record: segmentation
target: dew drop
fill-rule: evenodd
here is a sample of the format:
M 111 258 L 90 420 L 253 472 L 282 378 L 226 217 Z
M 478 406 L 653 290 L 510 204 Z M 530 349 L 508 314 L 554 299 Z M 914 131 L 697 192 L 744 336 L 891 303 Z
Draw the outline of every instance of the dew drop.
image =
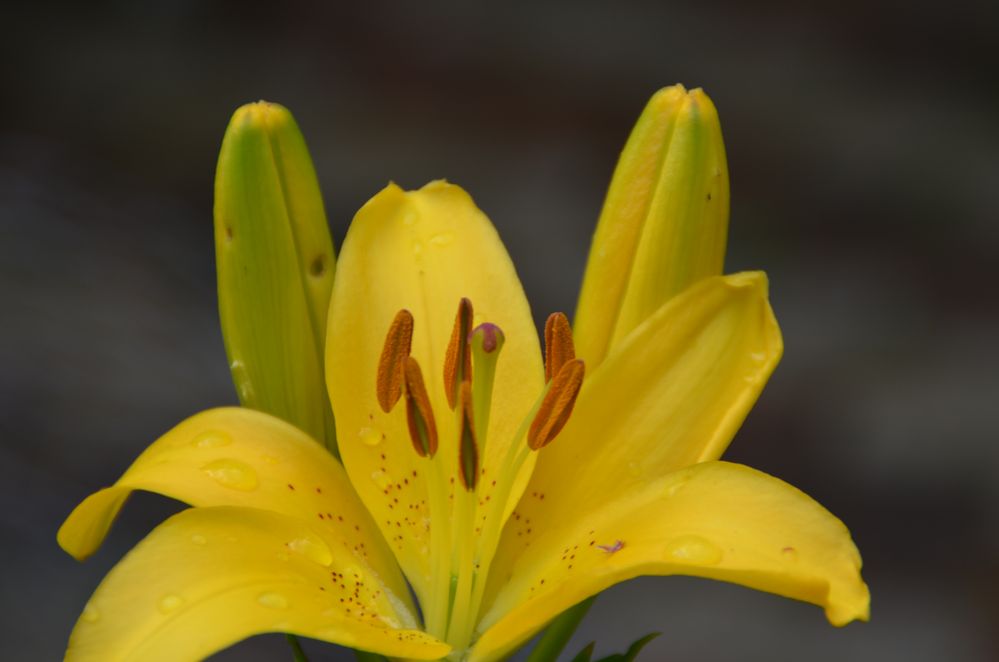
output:
M 196 545 L 201 546 L 205 545 L 207 543 L 207 539 L 203 535 L 199 534 L 193 534 L 191 537 L 191 542 Z
M 704 538 L 694 535 L 689 535 L 676 538 L 668 543 L 666 550 L 666 555 L 668 559 L 675 562 L 684 563 L 712 565 L 720 562 L 723 555 L 722 551 L 718 546 Z
M 397 619 L 391 616 L 385 615 L 379 615 L 378 618 L 390 628 L 398 630 L 403 628 L 402 623 Z
M 407 226 L 411 226 L 415 224 L 419 218 L 417 213 L 410 211 L 403 216 L 403 224 Z
M 412 245 L 412 252 L 415 257 L 420 257 L 422 253 L 423 249 L 423 244 L 419 241 L 414 241 Z
M 308 537 L 293 540 L 288 543 L 287 547 L 294 552 L 302 555 L 314 562 L 323 566 L 329 566 L 333 560 L 332 554 L 328 546 L 320 540 Z
M 373 447 L 378 445 L 383 441 L 384 437 L 383 433 L 378 429 L 370 427 L 363 427 L 358 431 L 358 436 L 365 445 Z
M 750 353 L 750 358 L 754 361 L 760 363 L 764 362 L 766 358 L 766 353 L 761 351 L 759 351 Z
M 687 477 L 682 479 L 675 480 L 666 487 L 666 497 L 669 498 L 673 497 L 680 493 L 686 485 L 689 479 Z
M 216 448 L 228 445 L 232 443 L 232 437 L 223 431 L 208 430 L 196 435 L 192 443 L 198 448 L 207 449 Z
M 288 606 L 288 602 L 284 595 L 272 592 L 267 592 L 259 595 L 256 601 L 262 606 L 273 609 L 286 609 Z
M 175 594 L 168 594 L 160 599 L 157 605 L 160 612 L 164 614 L 167 614 L 177 609 L 183 602 L 183 598 Z
M 793 562 L 797 561 L 798 557 L 798 552 L 794 547 L 790 546 L 786 546 L 781 549 L 782 556 L 786 561 Z
M 98 609 L 89 603 L 85 606 L 80 618 L 85 622 L 90 623 L 96 623 L 100 618 L 100 613 Z
M 236 385 L 240 395 L 240 399 L 245 402 L 254 399 L 255 395 L 248 372 L 242 361 L 238 360 L 233 360 L 230 365 L 230 370 L 233 380 Z
M 430 244 L 437 247 L 443 247 L 452 243 L 454 239 L 453 233 L 449 232 L 442 232 L 435 235 L 428 240 Z
M 225 458 L 213 461 L 203 466 L 202 470 L 223 487 L 243 491 L 252 491 L 258 487 L 259 481 L 256 472 L 246 464 L 234 459 Z
M 393 483 L 391 477 L 388 473 L 380 470 L 376 470 L 371 474 L 371 478 L 381 490 L 387 490 Z

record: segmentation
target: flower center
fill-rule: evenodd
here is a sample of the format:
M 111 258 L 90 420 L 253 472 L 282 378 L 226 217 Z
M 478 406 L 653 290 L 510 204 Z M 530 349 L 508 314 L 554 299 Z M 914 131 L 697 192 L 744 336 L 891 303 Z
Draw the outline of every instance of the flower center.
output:
M 428 463 L 427 472 L 430 519 L 431 578 L 428 604 L 422 605 L 427 631 L 451 644 L 459 659 L 470 644 L 484 594 L 488 572 L 501 534 L 507 502 L 511 499 L 515 481 L 530 453 L 538 451 L 553 441 L 569 419 L 585 374 L 583 361 L 575 358 L 571 330 L 564 313 L 553 313 L 545 325 L 545 388 L 511 440 L 486 494 L 480 482 L 486 470 L 479 466 L 486 443 L 497 362 L 506 338 L 499 326 L 486 322 L 472 329 L 473 304 L 464 297 L 459 303 L 444 362 L 443 373 L 446 402 L 455 421 L 457 457 L 445 458 L 438 454 L 438 429 L 431 399 L 425 387 L 421 366 L 411 353 L 414 318 L 408 310 L 400 310 L 391 322 L 377 368 L 376 397 L 386 414 L 404 399 L 408 431 L 416 453 Z M 452 474 L 457 476 L 461 488 L 452 490 Z

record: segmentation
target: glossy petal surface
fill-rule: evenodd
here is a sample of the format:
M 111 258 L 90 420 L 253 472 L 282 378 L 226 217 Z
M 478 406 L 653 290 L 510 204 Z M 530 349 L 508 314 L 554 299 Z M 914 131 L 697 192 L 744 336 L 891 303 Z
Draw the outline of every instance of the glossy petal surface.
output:
M 104 579 L 85 609 L 70 638 L 66 661 L 125 661 L 146 662 L 200 659 L 249 636 L 266 632 L 288 632 L 383 654 L 418 659 L 435 659 L 448 652 L 448 646 L 413 628 L 412 617 L 383 590 L 376 575 L 358 565 L 350 551 L 328 543 L 318 528 L 299 519 L 255 509 L 222 507 L 189 509 L 169 519 L 130 552 Z
M 781 338 L 767 301 L 767 279 L 758 272 L 707 279 L 667 303 L 628 338 L 619 350 L 586 379 L 569 422 L 557 440 L 542 451 L 528 487 L 502 540 L 496 563 L 509 565 L 542 532 L 599 509 L 606 500 L 640 489 L 645 482 L 691 464 L 719 458 L 757 398 L 782 352 Z
M 65 550 L 80 560 L 96 551 L 129 493 L 136 488 L 159 493 L 196 506 L 242 506 L 274 511 L 313 522 L 330 545 L 349 548 L 360 564 L 371 567 L 404 603 L 409 604 L 408 592 L 400 572 L 376 527 L 355 494 L 341 465 L 319 444 L 294 427 L 266 414 L 243 408 L 222 408 L 206 411 L 185 420 L 151 445 L 113 486 L 91 495 L 74 510 L 59 531 L 58 541 Z
M 782 481 L 742 465 L 708 461 L 647 482 L 634 490 L 607 495 L 603 505 L 546 527 L 503 579 L 497 598 L 479 626 L 484 632 L 470 658 L 476 662 L 499 659 L 568 607 L 616 583 L 641 575 L 691 575 L 726 581 L 821 605 L 831 623 L 838 626 L 868 617 L 869 593 L 860 576 L 861 559 L 844 525 L 810 497 Z
M 511 262 L 491 223 L 461 188 L 437 181 L 417 191 L 405 192 L 392 184 L 373 198 L 357 213 L 342 247 L 330 313 L 326 363 L 329 390 L 336 416 L 338 437 L 343 461 L 359 494 L 387 538 L 420 598 L 425 598 L 429 572 L 426 461 L 415 454 L 401 403 L 386 415 L 376 402 L 376 369 L 388 328 L 399 309 L 409 309 L 415 321 L 411 355 L 419 362 L 436 418 L 439 440 L 438 455 L 447 458 L 450 474 L 445 480 L 458 476 L 457 428 L 454 414 L 447 405 L 443 383 L 444 358 L 460 298 L 467 297 L 474 304 L 474 325 L 488 321 L 501 327 L 507 340 L 497 367 L 487 445 L 481 454 L 485 480 L 510 443 L 512 435 L 542 389 L 543 371 L 535 327 L 524 294 Z M 519 482 L 526 484 L 528 465 Z

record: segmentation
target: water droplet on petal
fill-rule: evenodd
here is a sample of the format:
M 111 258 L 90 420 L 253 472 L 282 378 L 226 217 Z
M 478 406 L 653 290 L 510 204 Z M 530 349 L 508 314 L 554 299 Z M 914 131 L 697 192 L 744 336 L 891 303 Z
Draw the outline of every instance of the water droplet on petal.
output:
M 363 427 L 358 431 L 358 436 L 365 445 L 373 447 L 378 445 L 383 441 L 384 437 L 383 433 L 379 429 L 368 427 Z
M 414 256 L 418 258 L 421 256 L 423 249 L 423 244 L 419 241 L 414 241 L 412 244 L 412 251 Z
M 449 232 L 442 232 L 435 235 L 429 239 L 429 243 L 434 246 L 441 247 L 449 245 L 454 239 L 453 233 Z
M 673 497 L 680 493 L 687 483 L 690 477 L 684 477 L 682 478 L 676 479 L 670 482 L 666 487 L 665 493 L 667 498 Z
M 722 551 L 718 546 L 704 538 L 694 535 L 688 535 L 676 538 L 668 543 L 666 550 L 667 559 L 675 562 L 708 565 L 713 565 L 720 562 L 723 555 Z
M 387 490 L 393 483 L 391 477 L 388 473 L 380 470 L 377 470 L 371 474 L 371 478 L 381 490 Z
M 245 366 L 241 361 L 235 360 L 230 365 L 230 369 L 234 382 L 237 386 L 242 401 L 249 401 L 255 399 L 255 394 Z
M 766 358 L 766 353 L 761 351 L 760 351 L 750 353 L 750 357 L 754 362 L 762 363 Z
M 273 609 L 285 609 L 289 606 L 286 597 L 278 593 L 270 592 L 266 592 L 258 596 L 257 601 L 262 606 Z
M 292 551 L 302 555 L 314 562 L 323 566 L 329 566 L 333 560 L 332 554 L 328 546 L 322 541 L 317 538 L 305 537 L 289 541 L 286 546 Z
M 191 542 L 196 545 L 202 546 L 206 544 L 207 540 L 204 535 L 198 534 L 193 534 L 191 537 Z
M 262 455 L 261 460 L 266 464 L 270 465 L 274 465 L 280 462 L 279 458 L 271 455 Z
M 81 615 L 81 619 L 85 622 L 90 623 L 96 623 L 100 618 L 100 613 L 98 609 L 91 604 L 87 602 Z
M 252 491 L 258 487 L 259 481 L 256 473 L 250 466 L 238 460 L 225 458 L 213 461 L 203 466 L 202 470 L 223 487 L 243 491 Z
M 782 556 L 786 561 L 793 562 L 797 561 L 798 557 L 798 552 L 794 547 L 790 546 L 786 546 L 781 549 Z
M 175 594 L 168 594 L 160 599 L 157 605 L 160 612 L 164 614 L 167 614 L 175 610 L 183 604 L 183 598 Z
M 194 437 L 192 444 L 199 448 L 205 449 L 216 448 L 228 445 L 232 443 L 232 439 L 230 435 L 222 431 L 210 430 L 202 432 Z

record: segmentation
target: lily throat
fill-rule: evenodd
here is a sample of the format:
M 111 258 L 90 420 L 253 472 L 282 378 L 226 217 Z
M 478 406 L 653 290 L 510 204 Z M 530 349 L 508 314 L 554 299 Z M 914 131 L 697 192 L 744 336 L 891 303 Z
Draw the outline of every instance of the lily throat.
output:
M 484 466 L 488 437 L 493 389 L 497 366 L 506 339 L 501 328 L 487 321 L 473 327 L 473 304 L 468 298 L 460 299 L 443 364 L 443 394 L 428 392 L 420 363 L 411 353 L 415 319 L 407 309 L 400 310 L 391 322 L 377 366 L 376 397 L 383 412 L 404 415 L 410 440 L 427 478 L 427 493 L 430 570 L 428 595 L 420 602 L 426 631 L 453 646 L 452 659 L 461 659 L 477 634 L 475 629 L 485 596 L 489 571 L 512 501 L 517 498 L 515 481 L 528 456 L 551 443 L 569 420 L 585 374 L 583 361 L 575 357 L 571 329 L 564 313 L 550 314 L 545 326 L 545 385 L 512 439 L 506 440 L 506 451 L 495 467 Z M 453 434 L 455 443 L 441 445 L 439 434 Z M 438 453 L 443 445 L 457 452 Z

